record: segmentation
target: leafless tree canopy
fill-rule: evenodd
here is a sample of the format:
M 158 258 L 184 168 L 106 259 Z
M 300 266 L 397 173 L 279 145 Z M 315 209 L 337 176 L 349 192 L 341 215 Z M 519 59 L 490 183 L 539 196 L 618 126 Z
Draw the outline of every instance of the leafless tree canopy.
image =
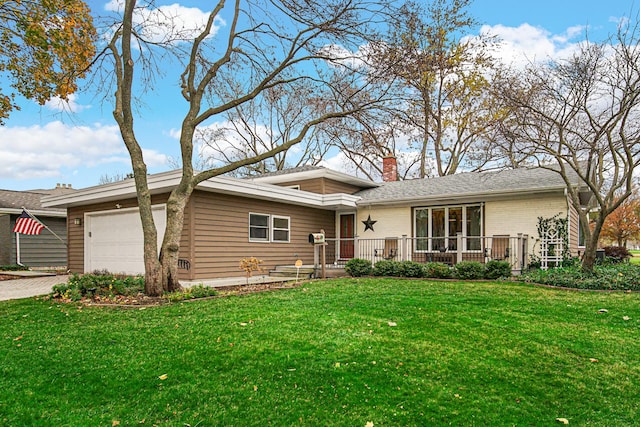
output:
M 501 129 L 504 145 L 512 158 L 526 158 L 535 160 L 540 166 L 557 169 L 566 182 L 569 195 L 575 206 L 581 206 L 581 190 L 572 184 L 572 176 L 577 176 L 583 187 L 587 187 L 593 195 L 591 206 L 598 209 L 599 214 L 590 229 L 587 209 L 579 212 L 587 247 L 582 266 L 587 271 L 592 270 L 598 238 L 606 217 L 632 193 L 633 174 L 640 161 L 640 52 L 638 26 L 627 25 L 620 27 L 614 38 L 601 43 L 585 42 L 574 56 L 567 60 L 531 66 L 524 72 L 513 75 L 496 86 L 496 93 L 510 110 L 509 119 Z

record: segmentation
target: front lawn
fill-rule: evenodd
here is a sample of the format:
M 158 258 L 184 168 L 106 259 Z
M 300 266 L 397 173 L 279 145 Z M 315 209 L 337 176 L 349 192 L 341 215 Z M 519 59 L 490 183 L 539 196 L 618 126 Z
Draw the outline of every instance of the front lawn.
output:
M 250 426 L 306 426 L 557 425 L 557 418 L 569 420 L 570 425 L 620 426 L 639 425 L 640 421 L 640 297 L 639 293 L 567 291 L 514 283 L 456 282 L 369 278 L 314 282 L 295 289 L 129 310 L 77 306 L 32 299 L 0 303 L 0 424 L 50 426 L 75 425 Z

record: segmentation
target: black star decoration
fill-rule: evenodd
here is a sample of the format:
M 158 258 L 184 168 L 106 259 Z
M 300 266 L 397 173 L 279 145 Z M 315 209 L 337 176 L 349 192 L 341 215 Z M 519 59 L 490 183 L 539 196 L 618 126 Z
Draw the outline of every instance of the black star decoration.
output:
M 374 231 L 373 225 L 378 221 L 376 221 L 371 219 L 370 215 L 369 215 L 366 221 L 362 221 L 362 222 L 365 226 L 364 231 L 365 231 L 369 230 Z

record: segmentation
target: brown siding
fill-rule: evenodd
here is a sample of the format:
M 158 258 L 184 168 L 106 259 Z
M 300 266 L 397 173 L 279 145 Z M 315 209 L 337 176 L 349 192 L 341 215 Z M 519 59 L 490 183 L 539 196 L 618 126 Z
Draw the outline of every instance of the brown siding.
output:
M 9 214 L 0 215 L 0 265 L 9 265 L 11 261 L 12 240 L 11 225 L 11 219 Z
M 195 264 L 195 279 L 201 279 L 240 276 L 244 274 L 239 268 L 241 258 L 254 257 L 264 260 L 263 266 L 267 271 L 278 265 L 293 265 L 298 258 L 306 264 L 313 264 L 313 245 L 308 243 L 308 234 L 324 228 L 328 237 L 335 237 L 335 212 L 326 211 L 272 202 L 255 200 L 232 196 L 197 191 L 192 197 L 195 211 Z M 290 217 L 290 243 L 249 242 L 249 212 Z
M 338 193 L 353 194 L 361 190 L 361 188 L 356 186 L 333 180 L 324 178 L 318 178 L 314 179 L 279 183 L 278 185 L 286 187 L 300 185 L 300 190 L 320 194 L 334 194 Z
M 335 237 L 335 212 L 326 211 L 273 202 L 256 200 L 207 192 L 195 191 L 185 210 L 184 225 L 181 239 L 180 258 L 189 261 L 190 270 L 179 270 L 181 280 L 192 280 L 241 276 L 245 274 L 238 268 L 241 258 L 254 256 L 264 261 L 263 265 L 266 271 L 278 265 L 292 265 L 298 257 L 306 264 L 313 264 L 313 245 L 308 243 L 308 234 L 324 228 L 329 238 Z M 114 209 L 117 202 L 123 209 L 137 206 L 136 199 L 130 199 L 68 209 L 69 268 L 72 272 L 81 273 L 84 268 L 84 213 Z M 290 230 L 291 234 L 289 243 L 257 243 L 249 242 L 248 235 L 249 212 L 290 217 Z M 153 204 L 165 203 L 168 195 L 153 197 Z M 82 225 L 73 225 L 74 218 L 82 218 Z

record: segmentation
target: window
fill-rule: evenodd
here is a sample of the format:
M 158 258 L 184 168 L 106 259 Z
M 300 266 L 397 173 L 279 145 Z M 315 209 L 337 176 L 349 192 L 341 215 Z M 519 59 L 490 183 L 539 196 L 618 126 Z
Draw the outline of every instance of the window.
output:
M 289 242 L 289 237 L 290 233 L 289 228 L 289 224 L 290 222 L 288 217 L 272 216 L 272 241 L 279 242 Z
M 290 242 L 290 218 L 288 217 L 263 214 L 249 213 L 249 241 L 256 242 Z
M 463 240 L 463 250 L 470 251 L 481 251 L 482 223 L 481 205 L 464 206 L 423 208 L 416 208 L 414 212 L 414 226 L 417 251 L 457 251 L 457 234 L 462 232 Z
M 269 241 L 269 215 L 255 214 L 249 214 L 249 241 Z

